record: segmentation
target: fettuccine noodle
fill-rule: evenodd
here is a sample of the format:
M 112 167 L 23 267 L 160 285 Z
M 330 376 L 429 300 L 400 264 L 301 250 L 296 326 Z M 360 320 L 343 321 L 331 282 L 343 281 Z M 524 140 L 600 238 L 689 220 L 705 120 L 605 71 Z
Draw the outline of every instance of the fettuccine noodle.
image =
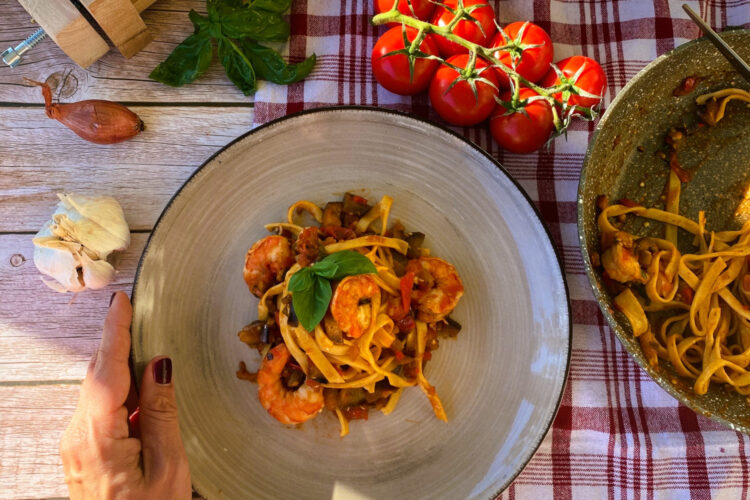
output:
M 601 239 L 601 264 L 605 283 L 615 293 L 614 304 L 627 318 L 649 364 L 655 368 L 661 359 L 669 362 L 681 376 L 693 379 L 693 392 L 702 395 L 708 391 L 710 383 L 723 384 L 743 395 L 750 395 L 750 220 L 740 230 L 717 232 L 707 230 L 705 212 L 700 212 L 697 222 L 678 214 L 681 183 L 672 170 L 667 183 L 665 210 L 636 206 L 632 203 L 600 206 L 601 212 L 597 221 Z M 665 223 L 665 238 L 641 237 L 625 232 L 613 222 L 629 217 L 640 217 Z M 726 89 L 698 98 L 698 105 L 714 103 L 711 109 L 712 125 L 724 116 L 727 102 L 734 99 L 750 102 L 750 93 L 739 89 Z M 682 253 L 676 248 L 678 228 L 693 234 L 694 251 Z
M 331 202 L 323 208 L 303 199 L 289 206 L 287 221 L 265 225 L 267 229 L 279 234 L 259 240 L 248 253 L 244 274 L 251 291 L 260 296 L 257 321 L 243 329 L 239 338 L 267 354 L 258 375 L 259 397 L 264 407 L 283 423 L 299 423 L 315 416 L 324 406 L 334 412 L 340 424 L 342 437 L 349 432 L 349 420 L 366 417 L 368 408 L 380 409 L 385 415 L 393 412 L 405 388 L 418 386 L 425 394 L 437 418 L 447 421 L 445 409 L 435 389 L 426 378 L 423 369 L 438 344 L 437 332 L 456 335 L 460 326 L 448 317 L 463 293 L 463 287 L 453 265 L 429 255 L 429 251 L 421 245 L 421 234 L 406 232 L 398 222 L 388 226 L 393 199 L 386 195 L 372 207 L 361 197 L 348 194 L 343 203 Z M 294 292 L 290 291 L 290 281 L 296 273 L 327 255 L 344 251 L 356 251 L 371 261 L 377 273 L 346 277 L 332 284 L 333 296 L 324 319 L 310 332 L 298 320 L 292 306 Z M 319 226 L 305 227 L 303 213 L 312 217 Z M 272 367 L 281 357 L 285 361 L 272 376 Z M 359 287 L 371 286 L 376 291 L 365 294 Z M 350 303 L 348 317 L 338 310 Z M 269 279 L 269 270 L 277 273 L 279 280 Z M 353 288 L 341 286 L 349 280 Z

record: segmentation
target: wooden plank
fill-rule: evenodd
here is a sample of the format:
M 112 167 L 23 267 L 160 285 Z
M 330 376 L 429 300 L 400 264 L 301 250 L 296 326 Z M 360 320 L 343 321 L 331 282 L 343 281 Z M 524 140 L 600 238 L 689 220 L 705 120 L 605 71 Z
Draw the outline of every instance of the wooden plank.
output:
M 23 7 L 45 31 L 50 38 L 57 44 L 62 51 L 83 68 L 88 67 L 108 51 L 109 47 L 105 41 L 73 5 L 69 0 L 18 0 Z
M 127 60 L 116 51 L 110 51 L 85 71 L 68 59 L 56 44 L 50 41 L 43 41 L 27 54 L 16 69 L 0 71 L 0 103 L 42 103 L 38 92 L 32 92 L 24 86 L 23 77 L 54 83 L 66 82 L 64 86 L 57 88 L 53 95 L 66 102 L 88 99 L 105 99 L 126 102 L 145 102 L 238 103 L 251 105 L 252 97 L 244 96 L 227 78 L 218 60 L 213 61 L 209 69 L 198 81 L 180 88 L 174 88 L 148 79 L 149 73 L 172 52 L 175 47 L 194 31 L 188 17 L 189 10 L 193 9 L 200 13 L 206 13 L 206 0 L 159 0 L 142 13 L 142 18 L 154 37 L 154 41 L 132 58 Z M 0 31 L 8 45 L 16 44 L 34 32 L 39 27 L 31 21 L 31 17 L 16 1 L 5 2 L 3 14 L 0 18 Z
M 132 2 L 138 12 L 140 13 L 142 12 L 151 6 L 156 0 L 132 0 Z
M 0 386 L 0 414 L 4 423 L 0 427 L 0 479 L 2 498 L 35 498 L 68 497 L 68 491 L 65 485 L 61 459 L 59 455 L 59 442 L 76 406 L 81 385 L 41 385 L 39 386 Z
M 152 41 L 152 36 L 131 0 L 80 0 L 82 5 L 90 12 L 96 22 L 125 58 L 129 58 L 137 53 Z
M 130 292 L 138 262 L 148 237 L 147 233 L 131 234 L 131 244 L 128 250 L 113 254 L 112 263 L 118 271 L 115 282 L 101 290 L 90 290 L 77 294 L 63 294 L 51 290 L 41 280 L 42 276 L 34 266 L 32 235 L 20 234 L 0 234 L 0 335 L 0 371 L 3 382 L 62 380 L 78 380 L 84 377 L 88 361 L 99 344 L 102 326 L 112 292 L 119 290 Z
M 143 119 L 147 129 L 131 140 L 108 147 L 85 142 L 57 121 L 48 119 L 41 108 L 4 108 L 0 114 L 0 137 L 15 137 L 12 147 L 0 143 L 0 232 L 38 231 L 50 216 L 56 203 L 56 193 L 62 191 L 113 195 L 122 205 L 132 230 L 149 230 L 170 198 L 195 169 L 222 147 L 250 129 L 252 125 L 252 108 L 198 107 L 136 107 L 132 110 Z

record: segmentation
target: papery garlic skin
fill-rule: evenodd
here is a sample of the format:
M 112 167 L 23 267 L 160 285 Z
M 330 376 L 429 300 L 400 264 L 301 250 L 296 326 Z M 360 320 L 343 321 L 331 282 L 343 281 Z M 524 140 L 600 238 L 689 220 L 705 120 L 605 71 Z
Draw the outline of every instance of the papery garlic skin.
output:
M 130 232 L 121 207 L 113 197 L 92 197 L 77 195 L 57 194 L 61 201 L 52 217 L 53 221 L 51 228 L 52 232 L 62 239 L 77 242 L 96 253 L 99 259 L 105 260 L 112 251 L 124 250 L 130 245 Z
M 54 290 L 61 292 L 78 292 L 88 289 L 100 289 L 114 281 L 116 270 L 106 259 L 114 251 L 127 249 L 130 242 L 130 232 L 121 207 L 115 199 L 110 197 L 93 197 L 71 194 L 57 194 L 61 201 L 52 217 L 32 240 L 35 246 L 34 261 L 40 272 L 54 279 L 54 281 L 42 278 L 45 284 Z

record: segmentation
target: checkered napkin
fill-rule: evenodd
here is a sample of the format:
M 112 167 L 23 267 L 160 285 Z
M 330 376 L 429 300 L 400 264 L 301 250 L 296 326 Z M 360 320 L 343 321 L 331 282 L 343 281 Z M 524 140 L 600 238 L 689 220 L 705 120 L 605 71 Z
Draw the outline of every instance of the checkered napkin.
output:
M 525 156 L 504 153 L 494 144 L 486 126 L 456 129 L 498 159 L 536 203 L 561 253 L 570 290 L 573 319 L 573 345 L 569 379 L 557 418 L 533 459 L 500 498 L 594 498 L 598 499 L 679 498 L 750 498 L 750 437 L 728 430 L 681 405 L 658 386 L 630 358 L 607 325 L 593 297 L 584 270 L 577 239 L 576 218 L 576 194 L 581 164 L 594 124 L 577 121 L 565 138 L 557 138 L 548 150 Z M 291 86 L 263 85 L 256 94 L 255 123 L 260 124 L 289 113 L 325 105 L 370 105 L 400 110 L 442 122 L 429 107 L 426 94 L 410 98 L 394 95 L 376 84 L 370 69 L 370 54 L 376 38 L 387 28 L 373 26 L 368 22 L 373 13 L 373 0 L 294 0 L 291 15 L 292 36 L 285 51 L 292 63 L 314 52 L 319 58 L 314 72 L 304 81 Z M 681 8 L 682 0 L 491 0 L 501 24 L 528 19 L 548 30 L 554 42 L 555 61 L 578 53 L 598 60 L 607 74 L 608 88 L 605 104 L 642 68 L 654 58 L 701 34 Z M 686 2 L 716 29 L 732 26 L 750 27 L 750 0 L 703 0 Z

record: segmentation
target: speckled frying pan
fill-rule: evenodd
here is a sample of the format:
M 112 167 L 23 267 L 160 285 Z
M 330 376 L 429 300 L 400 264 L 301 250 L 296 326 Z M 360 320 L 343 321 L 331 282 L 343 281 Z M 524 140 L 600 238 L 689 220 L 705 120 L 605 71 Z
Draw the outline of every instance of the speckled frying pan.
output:
M 713 385 L 705 396 L 697 396 L 692 389 L 693 381 L 677 375 L 670 365 L 662 361 L 656 370 L 649 366 L 625 316 L 613 309 L 612 299 L 603 286 L 599 271 L 591 267 L 590 254 L 598 250 L 595 199 L 602 193 L 612 200 L 628 198 L 646 206 L 664 207 L 661 198 L 669 170 L 667 163 L 657 152 L 665 150 L 664 137 L 670 128 L 683 126 L 695 130 L 698 120 L 695 99 L 698 95 L 730 86 L 750 89 L 750 83 L 744 81 L 707 39 L 702 38 L 685 44 L 655 60 L 635 76 L 613 101 L 598 125 L 585 157 L 578 192 L 578 229 L 585 267 L 596 298 L 607 320 L 626 349 L 646 372 L 670 394 L 694 410 L 733 429 L 750 434 L 750 402 L 738 394 Z M 682 214 L 696 220 L 700 210 L 706 210 L 708 229 L 736 229 L 750 217 L 750 115 L 750 105 L 734 101 L 729 106 L 725 118 L 714 127 L 698 127 L 696 132 L 688 137 L 678 156 L 681 165 L 693 174 L 692 180 L 683 186 L 680 208 Z M 721 35 L 745 60 L 750 60 L 750 30 L 737 30 Z M 663 225 L 653 222 L 644 228 L 643 221 L 634 221 L 626 230 L 641 235 L 663 236 Z M 685 96 L 674 97 L 672 93 L 688 75 L 702 78 L 694 90 Z M 690 247 L 687 235 L 680 245 L 684 250 Z

